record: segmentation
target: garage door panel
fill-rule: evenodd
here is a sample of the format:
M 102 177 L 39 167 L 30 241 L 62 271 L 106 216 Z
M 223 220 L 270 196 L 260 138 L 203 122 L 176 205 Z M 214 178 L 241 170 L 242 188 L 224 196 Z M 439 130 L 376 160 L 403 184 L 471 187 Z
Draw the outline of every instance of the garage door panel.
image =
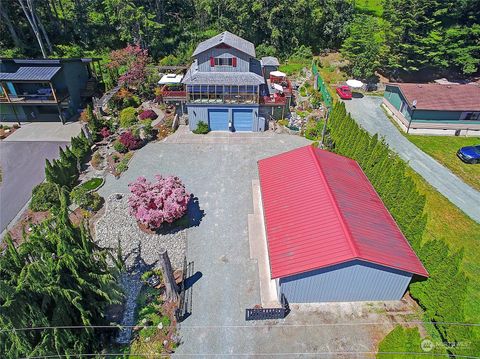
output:
M 233 110 L 233 124 L 236 132 L 237 131 L 249 132 L 253 131 L 253 112 L 252 110 L 240 109 L 236 109 L 238 110 Z
M 229 125 L 228 116 L 228 110 L 218 109 L 214 109 L 216 110 L 209 110 L 208 112 L 209 122 L 209 126 L 211 131 L 229 131 L 229 128 L 228 123 Z

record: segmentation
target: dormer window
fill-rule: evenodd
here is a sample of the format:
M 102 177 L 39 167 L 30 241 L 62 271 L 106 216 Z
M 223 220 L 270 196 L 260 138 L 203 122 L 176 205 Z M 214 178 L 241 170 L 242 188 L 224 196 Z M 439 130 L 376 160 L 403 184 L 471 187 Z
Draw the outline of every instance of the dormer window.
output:
M 235 57 L 229 58 L 221 58 L 219 57 L 215 58 L 211 57 L 210 60 L 210 64 L 212 67 L 215 66 L 229 66 L 236 67 L 237 65 L 237 60 Z

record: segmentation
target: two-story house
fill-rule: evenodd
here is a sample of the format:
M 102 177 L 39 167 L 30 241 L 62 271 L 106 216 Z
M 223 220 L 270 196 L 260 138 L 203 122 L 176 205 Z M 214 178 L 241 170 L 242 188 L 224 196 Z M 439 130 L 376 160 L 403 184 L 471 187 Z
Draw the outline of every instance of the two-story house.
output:
M 262 61 L 256 59 L 255 47 L 252 43 L 226 31 L 199 44 L 193 53 L 193 62 L 181 82 L 185 85 L 186 95 L 185 99 L 190 129 L 195 130 L 199 121 L 207 123 L 212 131 L 264 131 L 267 126 L 266 122 L 272 114 L 277 113 L 274 108 L 281 109 L 280 113 L 284 114 L 290 103 L 291 91 L 291 86 L 285 75 L 276 70 L 279 62 L 274 58 L 264 58 L 265 65 L 269 66 L 268 71 L 264 71 Z M 278 76 L 272 76 L 272 72 Z
M 99 59 L 86 58 L 68 59 L 10 59 L 0 58 L 0 121 L 65 121 L 77 114 L 83 102 L 90 99 L 101 86 L 102 80 Z

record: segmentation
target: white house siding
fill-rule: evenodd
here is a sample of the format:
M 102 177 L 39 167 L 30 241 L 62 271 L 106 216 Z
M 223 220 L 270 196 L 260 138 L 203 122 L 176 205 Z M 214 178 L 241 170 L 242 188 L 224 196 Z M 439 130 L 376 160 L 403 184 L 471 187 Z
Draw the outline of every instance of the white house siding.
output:
M 400 300 L 404 294 L 413 274 L 365 262 L 356 260 L 345 263 L 280 279 L 280 287 L 279 296 L 282 292 L 290 303 L 334 302 L 369 301 L 381 301 Z
M 213 72 L 217 71 L 222 72 L 250 72 L 250 56 L 236 49 L 232 48 L 217 48 L 215 47 L 199 54 L 196 58 L 198 61 L 198 72 Z M 210 57 L 219 57 L 224 58 L 237 57 L 237 67 L 229 66 L 220 66 L 210 67 Z

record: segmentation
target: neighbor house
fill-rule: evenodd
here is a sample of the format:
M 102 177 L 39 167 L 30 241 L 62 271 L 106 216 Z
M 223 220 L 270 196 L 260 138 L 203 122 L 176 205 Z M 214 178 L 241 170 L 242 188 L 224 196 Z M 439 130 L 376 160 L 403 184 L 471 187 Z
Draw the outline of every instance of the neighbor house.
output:
M 211 131 L 262 131 L 266 129 L 267 121 L 271 118 L 280 118 L 287 115 L 291 99 L 291 85 L 285 74 L 278 71 L 278 60 L 272 57 L 264 58 L 260 62 L 256 57 L 255 48 L 252 43 L 226 31 L 198 44 L 193 54 L 193 61 L 182 80 L 183 88 L 172 83 L 163 89 L 162 96 L 164 102 L 171 102 L 181 106 L 186 105 L 190 130 L 195 130 L 200 121 L 207 123 Z
M 428 84 L 406 83 L 391 83 L 386 86 L 383 102 L 383 106 L 405 132 L 417 134 L 448 135 L 459 135 L 476 136 L 480 135 L 480 86 L 472 84 Z
M 319 302 L 384 301 L 401 299 L 413 277 L 429 277 L 427 272 L 358 164 L 353 160 L 309 145 L 259 161 L 258 165 L 262 203 L 271 279 L 275 280 L 279 299 L 283 295 L 290 302 L 296 303 Z
M 0 120 L 5 121 L 65 121 L 78 113 L 83 103 L 95 94 L 102 84 L 101 71 L 98 63 L 99 59 L 86 58 L 64 59 L 2 59 L 0 61 Z

